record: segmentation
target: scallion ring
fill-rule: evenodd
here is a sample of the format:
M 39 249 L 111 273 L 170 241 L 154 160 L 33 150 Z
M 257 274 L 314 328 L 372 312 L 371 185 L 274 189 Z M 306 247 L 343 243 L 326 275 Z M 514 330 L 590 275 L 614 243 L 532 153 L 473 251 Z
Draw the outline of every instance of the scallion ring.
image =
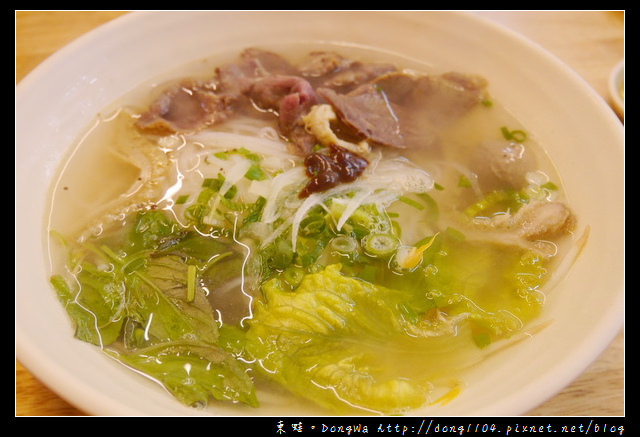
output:
M 363 248 L 368 255 L 375 257 L 387 257 L 392 255 L 398 247 L 400 243 L 397 237 L 391 234 L 380 234 L 376 233 L 374 234 L 370 234 L 363 239 Z
M 358 244 L 357 240 L 352 237 L 345 235 L 339 235 L 331 240 L 330 245 L 331 248 L 341 254 L 351 255 L 357 252 L 358 248 Z
M 305 271 L 301 268 L 297 266 L 291 266 L 284 270 L 283 275 L 284 280 L 290 285 L 295 288 L 301 283 L 305 275 Z

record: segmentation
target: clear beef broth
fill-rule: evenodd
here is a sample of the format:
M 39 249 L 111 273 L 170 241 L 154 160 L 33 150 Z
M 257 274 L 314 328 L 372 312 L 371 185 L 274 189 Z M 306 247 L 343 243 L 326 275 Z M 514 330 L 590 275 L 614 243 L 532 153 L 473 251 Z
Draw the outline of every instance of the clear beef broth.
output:
M 532 133 L 491 97 L 491 78 L 455 75 L 403 58 L 352 47 L 319 45 L 315 47 L 270 47 L 269 63 L 262 65 L 277 88 L 249 92 L 224 101 L 224 117 L 192 132 L 147 132 L 139 123 L 170 87 L 185 77 L 199 82 L 188 93 L 204 91 L 197 110 L 221 104 L 206 93 L 231 90 L 230 82 L 207 83 L 223 67 L 238 61 L 237 53 L 226 54 L 187 65 L 144 84 L 106 109 L 74 146 L 53 187 L 48 228 L 81 253 L 105 287 L 85 286 L 86 293 L 102 290 L 105 305 L 120 308 L 111 315 L 96 315 L 103 323 L 97 332 L 85 331 L 83 340 L 114 338 L 102 348 L 166 386 L 182 403 L 202 405 L 210 401 L 257 405 L 253 385 L 276 388 L 277 396 L 263 394 L 266 405 L 287 405 L 291 393 L 333 411 L 397 413 L 429 404 L 443 394 L 456 395 L 463 370 L 484 357 L 491 348 L 528 331 L 540 313 L 549 276 L 574 243 L 571 225 L 575 219 L 566 205 L 559 176 Z M 184 318 L 161 326 L 163 306 L 149 312 L 128 308 L 132 293 L 104 296 L 116 280 L 103 274 L 116 270 L 127 274 L 115 279 L 131 286 L 131 275 L 143 278 L 145 293 L 159 293 L 157 284 L 167 284 L 167 290 L 155 297 L 187 312 Z M 189 390 L 159 370 L 135 354 L 156 352 L 155 364 L 188 358 L 195 368 L 205 359 L 236 383 L 211 382 L 203 370 L 204 397 Z M 368 164 L 361 173 L 301 196 L 304 187 L 319 173 L 317 165 L 305 167 L 305 157 L 319 153 L 317 162 L 331 159 L 340 144 Z M 80 284 L 66 302 L 96 303 L 83 295 L 80 264 L 69 266 L 69 251 L 51 240 L 52 276 Z M 381 123 L 399 127 L 401 135 L 379 133 L 359 110 L 364 105 L 383 109 Z M 283 121 L 284 100 L 296 94 L 300 119 Z M 310 108 L 333 103 L 331 118 L 310 118 Z M 307 91 L 332 86 L 325 99 Z M 309 63 L 309 52 L 341 53 L 339 57 L 314 55 Z M 296 75 L 296 80 L 280 81 L 282 75 Z M 344 313 L 343 300 L 356 310 Z M 154 300 L 140 294 L 138 302 Z M 418 96 L 433 98 L 427 105 Z M 171 323 L 183 330 L 174 334 Z

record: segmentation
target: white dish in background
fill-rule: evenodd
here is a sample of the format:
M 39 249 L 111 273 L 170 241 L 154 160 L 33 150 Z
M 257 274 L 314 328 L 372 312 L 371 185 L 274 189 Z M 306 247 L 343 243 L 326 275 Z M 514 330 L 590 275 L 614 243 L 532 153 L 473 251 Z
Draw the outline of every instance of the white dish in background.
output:
M 609 77 L 609 92 L 614 110 L 623 117 L 625 113 L 625 101 L 624 97 L 625 85 L 625 62 L 624 59 L 617 63 L 616 65 L 612 70 Z
M 582 372 L 609 344 L 622 327 L 624 314 L 624 146 L 623 127 L 604 101 L 577 75 L 557 59 L 524 38 L 469 14 L 452 12 L 223 12 L 148 12 L 128 14 L 93 31 L 53 55 L 20 82 L 16 89 L 16 267 L 16 356 L 37 378 L 77 407 L 92 415 L 175 415 L 198 414 L 237 415 L 247 411 L 216 404 L 204 411 L 185 408 L 158 386 L 110 361 L 97 349 L 73 338 L 69 321 L 48 283 L 45 247 L 44 222 L 51 181 L 72 142 L 100 110 L 131 89 L 157 75 L 213 53 L 220 46 L 226 51 L 264 44 L 306 40 L 325 40 L 370 46 L 424 60 L 438 67 L 484 75 L 490 81 L 490 91 L 540 140 L 563 177 L 568 199 L 581 222 L 590 228 L 589 240 L 574 266 L 549 296 L 545 319 L 551 323 L 538 334 L 485 361 L 472 372 L 470 384 L 451 402 L 413 412 L 423 416 L 484 416 L 524 414 L 558 392 Z M 289 406 L 286 411 L 258 410 L 249 414 L 280 415 L 311 414 Z

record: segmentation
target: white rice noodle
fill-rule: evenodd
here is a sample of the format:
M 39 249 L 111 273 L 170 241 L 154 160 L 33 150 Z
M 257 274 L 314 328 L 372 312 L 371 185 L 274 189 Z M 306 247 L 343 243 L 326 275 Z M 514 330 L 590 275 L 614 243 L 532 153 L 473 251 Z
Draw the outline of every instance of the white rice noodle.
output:
M 268 188 L 268 194 L 262 215 L 261 221 L 264 223 L 272 223 L 281 215 L 278 207 L 280 203 L 280 196 L 286 188 L 293 185 L 298 186 L 301 182 L 305 180 L 305 171 L 303 166 L 297 166 L 284 172 L 278 174 L 272 179 L 269 187 Z
M 410 161 L 400 158 L 384 160 L 378 162 L 374 170 L 370 173 L 366 172 L 361 178 L 357 180 L 354 184 L 366 184 L 381 189 L 385 189 L 402 193 L 421 193 L 430 191 L 433 187 L 434 183 L 433 177 L 425 171 L 413 165 Z
M 321 193 L 313 193 L 306 198 L 293 217 L 291 235 L 292 233 L 292 247 L 295 252 L 297 245 L 297 237 L 300 224 L 306 215 L 308 211 L 317 205 L 321 204 L 332 195 L 332 190 Z
M 475 195 L 479 198 L 482 198 L 484 195 L 481 189 L 479 184 L 477 175 L 464 165 L 453 161 L 435 161 L 431 163 L 435 166 L 448 167 L 453 169 L 457 172 L 464 176 L 470 183 Z
M 325 203 L 328 199 L 351 195 L 343 198 L 346 206 L 337 223 L 338 230 L 342 227 L 357 208 L 364 204 L 374 203 L 379 208 L 387 206 L 404 193 L 413 192 L 417 193 L 430 191 L 433 187 L 434 181 L 430 174 L 402 158 L 382 160 L 381 155 L 368 157 L 370 164 L 361 177 L 351 183 L 343 184 L 321 193 L 314 193 L 303 200 L 297 198 L 297 192 L 306 180 L 304 166 L 300 165 L 301 159 L 290 154 L 286 143 L 260 125 L 244 124 L 240 123 L 238 129 L 232 132 L 220 132 L 205 130 L 187 137 L 187 142 L 200 145 L 203 151 L 222 151 L 243 148 L 261 156 L 263 161 L 279 163 L 281 172 L 271 179 L 264 181 L 256 181 L 248 186 L 250 191 L 264 195 L 266 200 L 261 219 L 261 223 L 272 224 L 279 219 L 285 219 L 268 237 L 262 241 L 262 247 L 266 246 L 291 226 L 292 246 L 296 247 L 297 237 L 300 223 L 312 208 L 319 205 L 326 209 Z M 240 159 L 229 167 L 229 162 L 225 163 L 225 182 L 220 192 L 222 196 L 231 186 L 239 181 L 250 167 L 250 160 Z M 285 214 L 294 210 L 294 214 Z
M 204 130 L 187 137 L 187 141 L 202 144 L 205 148 L 220 151 L 244 148 L 248 150 L 264 157 L 273 157 L 280 158 L 283 163 L 291 161 L 292 157 L 285 142 L 281 140 L 253 135 L 228 132 L 223 132 Z
M 357 209 L 360 205 L 364 203 L 367 198 L 373 193 L 373 189 L 363 189 L 355 194 L 348 202 L 343 212 L 338 221 L 336 226 L 338 231 L 340 231 L 345 223 L 349 218 Z
M 309 210 L 317 205 L 321 205 L 325 208 L 324 202 L 331 198 L 353 193 L 352 197 L 348 199 L 345 209 L 338 221 L 337 226 L 339 230 L 357 208 L 364 204 L 375 204 L 379 207 L 388 205 L 402 195 L 409 192 L 418 193 L 430 191 L 434 184 L 433 178 L 426 172 L 412 165 L 409 161 L 402 159 L 392 159 L 378 162 L 372 171 L 366 172 L 358 179 L 351 183 L 343 184 L 321 193 L 312 193 L 298 208 L 292 222 L 292 248 L 296 247 L 299 226 Z
M 242 157 L 242 159 L 238 159 L 234 160 L 233 164 L 226 170 L 224 175 L 225 177 L 224 181 L 219 191 L 219 196 L 224 196 L 230 188 L 243 178 L 252 165 L 252 162 Z

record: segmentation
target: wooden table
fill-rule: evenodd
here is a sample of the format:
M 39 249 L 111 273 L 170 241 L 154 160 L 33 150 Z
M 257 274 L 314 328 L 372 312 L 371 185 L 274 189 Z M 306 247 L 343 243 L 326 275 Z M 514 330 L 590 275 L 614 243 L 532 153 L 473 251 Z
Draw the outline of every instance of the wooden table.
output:
M 624 13 L 608 11 L 537 11 L 533 12 L 483 11 L 478 14 L 519 32 L 542 46 L 563 60 L 578 73 L 599 93 L 608 100 L 607 80 L 611 68 L 624 57 Z M 533 416 L 624 416 L 624 334 L 622 330 L 609 347 L 590 367 L 570 385 L 554 397 L 528 413 Z M 75 38 L 103 23 L 118 17 L 127 12 L 113 11 L 54 12 L 27 11 L 17 11 L 16 16 L 16 83 L 51 54 Z M 42 384 L 16 360 L 16 416 L 64 416 L 85 415 L 83 411 L 70 404 Z

